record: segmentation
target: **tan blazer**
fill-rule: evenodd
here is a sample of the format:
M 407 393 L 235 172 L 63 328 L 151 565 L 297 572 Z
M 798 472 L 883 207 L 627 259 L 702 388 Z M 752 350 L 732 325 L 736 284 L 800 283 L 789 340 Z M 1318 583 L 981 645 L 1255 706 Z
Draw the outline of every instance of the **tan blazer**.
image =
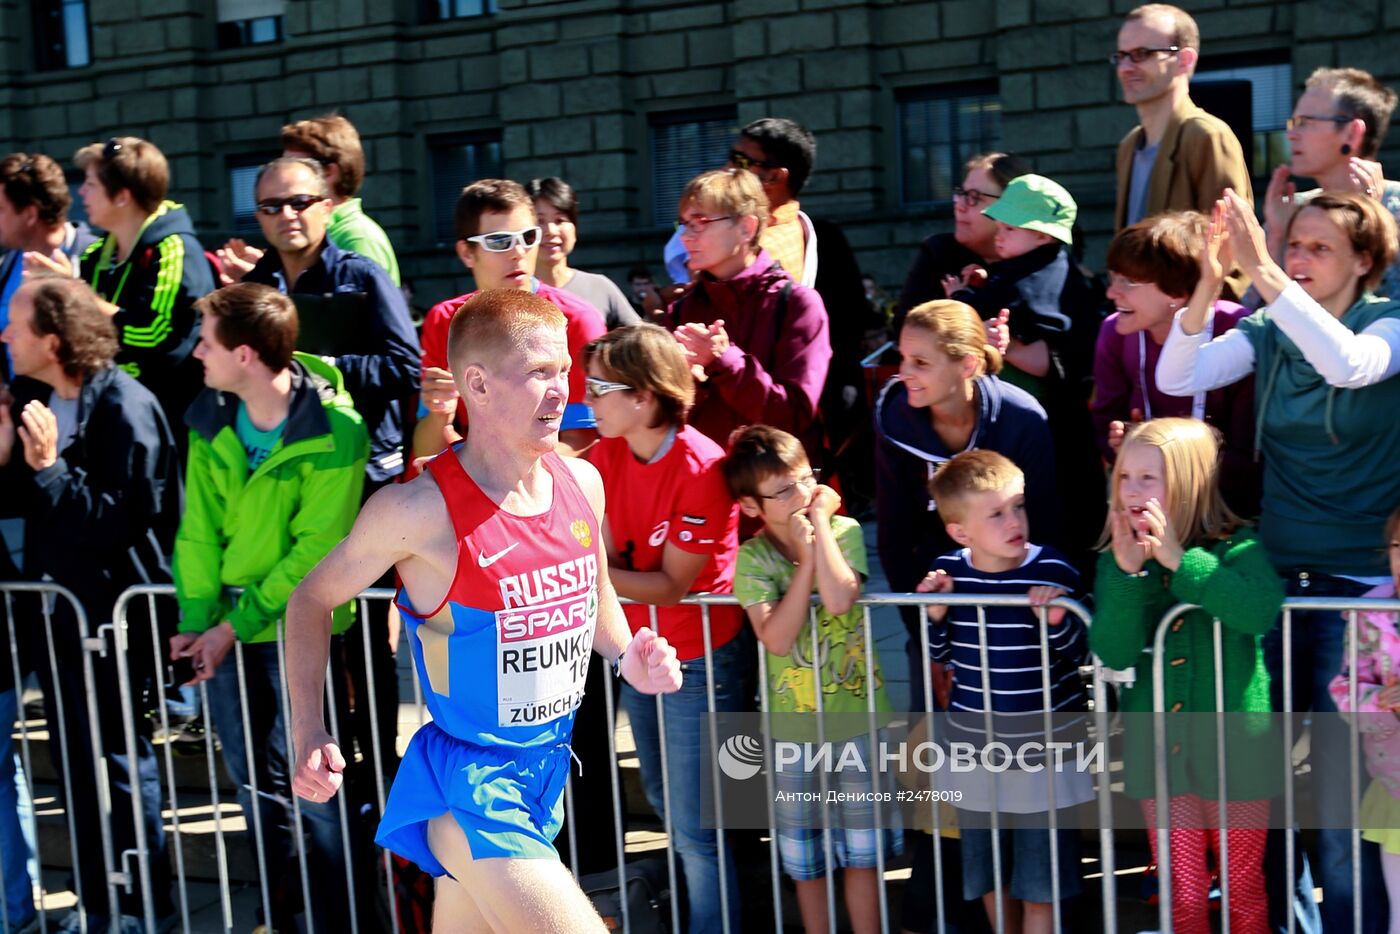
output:
M 1239 141 L 1228 124 L 1198 107 L 1187 96 L 1177 105 L 1167 125 L 1153 165 L 1144 210 L 1144 218 L 1166 211 L 1197 210 L 1209 215 L 1224 188 L 1230 187 L 1253 203 L 1252 186 Z M 1125 227 L 1133 157 L 1143 137 L 1143 129 L 1139 124 L 1120 141 L 1116 156 L 1117 188 L 1115 232 Z M 1238 299 L 1248 287 L 1247 279 L 1237 267 L 1227 278 L 1224 289 L 1225 297 Z

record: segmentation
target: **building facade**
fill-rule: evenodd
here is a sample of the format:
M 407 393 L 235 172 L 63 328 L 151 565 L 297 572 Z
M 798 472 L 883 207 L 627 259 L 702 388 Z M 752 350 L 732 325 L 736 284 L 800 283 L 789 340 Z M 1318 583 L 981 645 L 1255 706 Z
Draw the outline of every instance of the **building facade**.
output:
M 790 115 L 817 133 L 818 169 L 801 199 L 808 212 L 842 222 L 865 270 L 896 290 L 919 239 L 951 225 L 949 194 L 967 154 L 991 147 L 1017 152 L 1070 189 L 1079 201 L 1089 264 L 1100 263 L 1112 226 L 1114 146 L 1134 121 L 1108 61 L 1127 0 L 185 0 L 0 0 L 0 152 L 35 149 L 66 161 L 80 145 L 116 134 L 143 135 L 159 145 L 173 164 L 172 197 L 187 205 L 209 247 L 236 233 L 256 234 L 250 181 L 257 165 L 277 153 L 279 127 L 289 120 L 336 110 L 351 118 L 365 139 L 368 168 L 364 205 L 390 232 L 419 306 L 468 289 L 471 281 L 451 252 L 451 210 L 460 187 L 476 177 L 562 175 L 581 193 L 580 244 L 572 264 L 623 278 L 631 265 L 645 262 L 661 277 L 660 248 L 671 232 L 677 191 L 694 172 L 722 163 L 736 127 L 762 115 Z M 1281 130 L 1302 82 L 1315 66 L 1354 65 L 1400 85 L 1400 0 L 1182 0 L 1198 19 L 1204 37 L 1197 98 L 1217 102 L 1244 135 L 1260 190 L 1271 166 L 1288 157 Z M 1392 131 L 1385 155 L 1394 155 L 1400 135 Z

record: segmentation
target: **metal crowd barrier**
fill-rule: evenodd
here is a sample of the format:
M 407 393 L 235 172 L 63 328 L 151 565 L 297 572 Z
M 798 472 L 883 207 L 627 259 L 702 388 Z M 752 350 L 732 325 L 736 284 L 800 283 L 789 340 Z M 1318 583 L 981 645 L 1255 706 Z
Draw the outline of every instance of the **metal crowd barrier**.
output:
M 154 618 L 158 599 L 172 599 L 174 589 L 168 586 L 133 587 L 120 597 L 113 615 L 115 622 L 102 625 L 95 636 L 89 634 L 87 619 L 71 593 L 52 584 L 0 584 L 6 610 L 7 632 L 18 690 L 20 669 L 15 623 L 15 597 L 24 593 L 42 596 L 42 612 L 51 678 L 57 682 L 59 664 L 55 652 L 53 618 L 54 600 L 66 600 L 73 608 L 81 641 L 89 736 L 69 737 L 62 695 L 53 699 L 58 722 L 49 722 L 50 737 L 57 737 L 64 763 L 63 783 L 70 844 L 75 854 L 79 844 L 72 818 L 72 778 L 66 766 L 73 760 L 67 753 L 74 742 L 87 742 L 100 772 L 97 783 L 101 813 L 112 814 L 97 714 L 98 702 L 111 703 L 111 698 L 97 698 L 94 686 L 94 655 L 104 664 L 114 664 L 123 694 L 125 744 L 128 761 L 133 761 L 138 743 L 136 726 L 131 717 L 133 689 L 129 653 L 149 650 L 157 672 L 163 668 L 168 648 L 153 625 L 151 646 L 129 645 L 127 615 L 134 602 L 143 599 Z M 141 818 L 142 792 L 139 781 L 132 783 L 132 812 L 137 839 L 134 851 L 114 853 L 110 820 L 100 822 L 106 878 L 94 880 L 82 878 L 74 859 L 75 885 L 80 897 L 85 889 L 95 886 L 104 888 L 110 916 L 118 915 L 118 890 L 140 889 L 144 925 L 154 931 L 157 923 L 149 851 Z M 929 605 L 977 607 L 984 684 L 989 666 L 985 609 L 996 606 L 1029 606 L 1025 597 L 978 597 L 947 594 L 865 594 L 857 603 L 862 607 L 866 671 L 874 670 L 875 641 L 871 615 L 873 608 L 912 606 L 922 610 Z M 190 801 L 196 793 L 179 788 L 171 743 L 163 743 L 162 795 L 169 808 L 177 908 L 183 931 L 191 931 L 190 876 L 181 829 L 181 798 Z M 235 926 L 227 837 L 232 836 L 224 827 L 225 813 L 220 801 L 220 786 L 212 723 L 203 743 L 208 789 L 198 791 L 198 801 L 212 803 L 221 921 L 226 930 Z M 615 675 L 610 668 L 606 676 L 610 689 L 603 692 L 608 728 L 611 796 L 614 809 L 613 845 L 616 854 L 621 926 L 624 931 L 633 930 L 627 894 L 628 881 L 625 862 L 627 843 L 622 818 L 623 789 L 614 739 L 618 714 L 613 692 Z M 1101 772 L 1094 775 L 1099 822 L 1099 853 L 1104 931 L 1118 930 L 1115 853 L 1110 774 Z M 1313 609 L 1347 611 L 1349 631 L 1355 633 L 1358 612 L 1371 609 L 1400 610 L 1400 601 L 1348 600 L 1288 600 L 1283 618 L 1285 662 L 1284 671 L 1292 671 L 1287 657 L 1292 610 Z M 774 807 L 774 781 L 770 747 L 764 746 L 769 817 L 769 858 L 774 930 L 781 932 L 785 925 Z M 355 893 L 370 883 L 364 879 L 356 880 L 356 872 L 365 869 L 352 858 L 347 794 L 336 796 L 342 843 L 346 857 L 346 885 L 351 931 L 370 930 L 355 911 Z M 243 644 L 235 642 L 232 657 L 223 663 L 237 665 L 244 725 L 244 742 L 248 757 L 251 798 L 256 799 L 269 793 L 257 787 L 257 771 L 252 762 L 254 745 L 261 739 L 251 735 L 248 713 L 249 697 Z M 930 805 L 933 829 L 934 903 L 937 931 L 942 934 L 947 930 L 947 894 L 944 890 L 939 806 L 936 795 Z M 268 829 L 263 827 L 258 807 L 244 818 L 256 844 L 258 893 L 265 917 L 270 917 L 273 880 L 265 860 L 266 851 L 263 845 Z M 671 812 L 671 789 L 663 701 L 657 698 L 658 734 L 661 745 L 663 812 L 660 816 L 668 842 L 674 839 L 674 816 Z M 1092 682 L 1093 730 L 1098 739 L 1106 742 L 1110 734 L 1110 708 L 1106 678 L 1097 666 Z M 1159 914 L 1162 930 L 1171 930 L 1170 842 L 1166 828 L 1158 827 L 1160 875 L 1162 882 Z M 712 606 L 737 604 L 733 596 L 705 595 L 690 597 L 683 602 L 701 607 L 706 670 L 713 673 L 713 642 L 710 617 Z M 382 812 L 386 790 L 383 779 L 384 745 L 398 738 L 380 736 L 377 716 L 368 716 L 372 737 L 372 773 L 375 781 L 374 798 Z M 1153 664 L 1155 709 L 1163 711 L 1162 639 L 1172 621 L 1195 607 L 1177 606 L 1168 613 L 1157 628 Z M 577 875 L 580 842 L 575 831 L 575 806 L 572 777 L 566 788 L 566 838 L 557 841 L 561 849 L 567 848 Z M 680 890 L 676 848 L 668 844 L 666 851 L 667 874 L 672 895 L 670 909 L 672 930 L 681 930 L 682 907 L 676 895 Z M 376 859 L 384 875 L 373 883 L 385 885 L 391 928 L 398 934 L 401 920 L 394 901 L 394 875 L 388 852 L 380 852 Z M 724 868 L 728 847 L 723 831 L 717 831 L 717 865 L 720 882 L 720 908 L 728 931 L 728 908 L 738 893 L 730 892 Z M 1055 931 L 1060 931 L 1060 893 L 1062 884 L 1056 858 L 1056 813 L 1051 809 L 1049 820 L 1051 832 L 1051 875 Z M 997 906 L 1001 905 L 1003 892 L 1000 870 L 1002 863 L 998 815 L 991 811 L 991 838 Z M 301 832 L 295 834 L 297 862 L 304 905 L 311 907 L 311 878 Z M 1356 810 L 1360 797 L 1359 776 L 1354 773 L 1351 794 L 1353 822 L 1353 872 L 1359 893 L 1360 830 L 1356 829 Z M 158 725 L 169 737 L 170 721 L 162 677 L 155 677 Z M 33 779 L 31 742 L 24 716 L 19 717 L 21 758 L 26 775 Z M 771 724 L 765 653 L 759 645 L 760 710 Z M 1038 609 L 1042 671 L 1050 668 L 1047 607 Z M 723 815 L 716 750 L 712 746 L 709 753 L 715 815 Z M 1157 786 L 1159 814 L 1168 814 L 1162 748 L 1158 748 Z M 833 933 L 837 919 L 834 874 L 828 870 L 825 880 L 828 915 Z M 361 621 L 371 600 L 392 600 L 393 591 L 378 589 L 364 592 L 358 599 Z M 1078 616 L 1088 626 L 1093 623 L 1090 614 L 1078 603 L 1063 599 L 1050 603 Z M 331 732 L 342 740 L 335 698 L 331 696 L 331 678 L 326 679 Z M 889 929 L 890 913 L 887 886 L 879 885 L 879 907 L 882 929 Z M 371 635 L 370 627 L 359 622 L 343 637 L 363 640 L 368 660 Z M 416 670 L 412 668 L 414 698 L 420 727 L 427 718 Z M 1294 818 L 1291 760 L 1285 761 L 1291 778 L 1285 785 L 1286 818 L 1290 826 Z M 874 689 L 867 692 L 870 739 L 874 744 L 877 732 Z M 290 800 L 282 799 L 277 802 L 292 811 L 292 826 L 300 827 L 302 805 L 292 795 Z M 1228 873 L 1222 873 L 1222 912 L 1226 932 L 1229 928 L 1228 914 L 1229 902 Z M 1042 678 L 1046 715 L 1044 724 L 1047 740 L 1051 734 L 1049 681 Z M 716 713 L 715 682 L 712 676 L 706 680 L 707 712 Z M 823 826 L 823 846 L 829 870 L 833 866 L 830 826 Z M 367 674 L 368 695 L 360 700 L 377 710 L 375 679 Z M 284 711 L 284 724 L 290 726 L 285 678 L 281 679 L 279 703 Z M 921 674 L 925 696 L 933 697 L 932 674 L 924 664 Z M 1214 625 L 1217 681 L 1220 685 L 1220 623 Z M 883 843 L 877 846 L 877 878 L 884 879 L 886 869 Z M 1224 766 L 1227 749 L 1216 750 L 1221 764 L 1220 801 L 1225 801 Z M 928 629 L 921 626 L 921 657 L 929 658 Z M 821 711 L 821 665 L 816 666 L 815 698 Z M 1359 738 L 1354 718 L 1350 734 L 1353 752 L 1359 751 Z M 208 717 L 208 683 L 200 685 L 200 696 Z M 1290 834 L 1288 854 L 1290 877 L 1296 856 Z M 11 922 L 0 898 L 2 928 L 9 929 Z M 1221 863 L 1227 865 L 1228 845 L 1222 834 Z M 1360 930 L 1361 898 L 1355 901 L 1356 930 Z M 1284 683 L 1285 706 L 1291 706 L 1292 686 Z M 998 932 L 1006 929 L 1006 920 L 998 913 L 994 926 Z M 278 660 L 285 660 L 285 644 L 279 631 Z M 885 658 L 886 671 L 902 664 L 895 659 Z M 817 658 L 816 631 L 812 627 L 812 657 Z M 1165 747 L 1164 731 L 1153 737 L 1158 746 Z M 308 909 L 307 930 L 315 930 L 315 922 Z M 1217 717 L 1224 701 L 1217 686 Z M 48 924 L 43 898 L 39 900 L 39 911 Z M 1284 754 L 1290 753 L 1293 739 L 1290 730 Z M 650 608 L 651 625 L 656 626 L 656 607 Z M 1351 663 L 1355 666 L 1355 638 L 1351 642 Z M 880 802 L 876 797 L 876 823 L 879 827 Z M 109 645 L 105 635 L 111 631 L 117 641 Z M 1053 803 L 1055 780 L 1051 771 L 1051 797 Z M 285 741 L 290 744 L 290 730 L 284 732 Z M 1219 742 L 1223 746 L 1223 732 L 1218 732 Z M 289 747 L 288 762 L 294 761 Z M 349 756 L 348 743 L 342 743 Z

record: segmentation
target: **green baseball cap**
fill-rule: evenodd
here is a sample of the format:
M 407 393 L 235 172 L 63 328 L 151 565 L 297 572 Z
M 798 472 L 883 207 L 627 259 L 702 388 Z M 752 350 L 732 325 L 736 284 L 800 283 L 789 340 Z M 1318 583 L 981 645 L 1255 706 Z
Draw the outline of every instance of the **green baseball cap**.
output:
M 1008 183 L 1001 196 L 981 212 L 986 216 L 1009 226 L 1037 231 L 1052 237 L 1068 245 L 1072 242 L 1072 230 L 1077 214 L 1077 204 L 1068 191 L 1056 182 L 1042 175 L 1021 175 Z

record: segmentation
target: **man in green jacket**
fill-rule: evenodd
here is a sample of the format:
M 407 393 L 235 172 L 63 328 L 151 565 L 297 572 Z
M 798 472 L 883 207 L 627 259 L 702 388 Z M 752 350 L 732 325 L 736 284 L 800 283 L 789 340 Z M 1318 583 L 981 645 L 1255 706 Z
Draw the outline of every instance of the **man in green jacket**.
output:
M 253 821 L 255 855 L 264 867 L 268 929 L 290 931 L 299 891 L 289 789 L 278 635 L 290 591 L 349 530 L 358 512 L 369 451 L 368 434 L 334 366 L 295 351 L 298 318 L 292 301 L 269 286 L 237 283 L 201 299 L 197 306 L 203 317 L 195 357 L 203 364 L 205 387 L 185 416 L 190 433 L 186 507 L 175 544 L 174 574 L 181 613 L 179 632 L 170 641 L 171 659 L 190 658 L 196 682 L 209 681 L 210 711 L 240 807 Z M 319 868 L 311 882 L 318 930 L 348 930 L 345 858 L 338 808 L 302 802 Z M 239 666 L 226 658 L 235 642 L 241 642 L 247 711 L 240 700 Z M 349 605 L 335 611 L 336 633 L 354 621 Z

